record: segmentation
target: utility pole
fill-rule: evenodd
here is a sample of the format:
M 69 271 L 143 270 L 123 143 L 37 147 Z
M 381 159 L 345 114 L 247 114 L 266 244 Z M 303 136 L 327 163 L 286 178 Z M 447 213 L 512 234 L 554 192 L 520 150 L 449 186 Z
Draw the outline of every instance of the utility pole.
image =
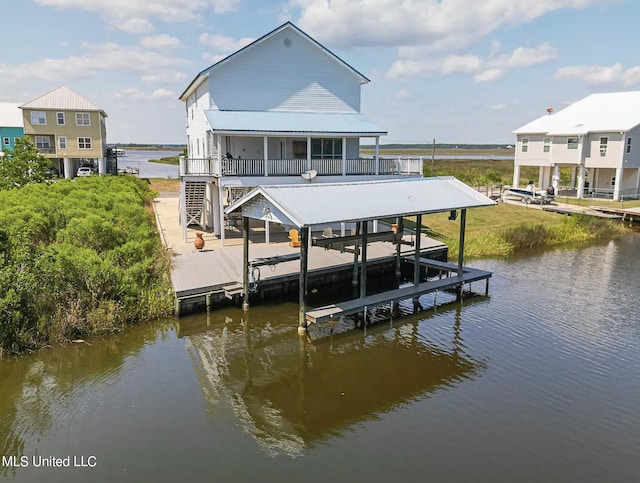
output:
M 436 142 L 435 138 L 433 138 L 432 147 L 431 167 L 431 172 L 430 176 L 433 177 L 434 162 L 435 154 L 435 142 Z

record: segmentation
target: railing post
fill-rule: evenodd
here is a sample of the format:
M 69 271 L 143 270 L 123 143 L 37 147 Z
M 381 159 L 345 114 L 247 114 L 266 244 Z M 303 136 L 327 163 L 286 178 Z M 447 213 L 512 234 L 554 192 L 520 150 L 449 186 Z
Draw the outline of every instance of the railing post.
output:
M 342 140 L 342 176 L 346 176 L 346 152 L 347 142 L 346 137 L 343 137 Z
M 185 156 L 179 156 L 180 174 L 182 176 L 184 176 L 186 173 L 186 161 Z
M 379 173 L 379 137 L 376 137 L 375 152 L 375 174 L 378 175 Z
M 263 155 L 264 161 L 264 176 L 267 177 L 268 175 L 268 140 L 267 136 L 263 136 L 263 151 L 264 157 Z

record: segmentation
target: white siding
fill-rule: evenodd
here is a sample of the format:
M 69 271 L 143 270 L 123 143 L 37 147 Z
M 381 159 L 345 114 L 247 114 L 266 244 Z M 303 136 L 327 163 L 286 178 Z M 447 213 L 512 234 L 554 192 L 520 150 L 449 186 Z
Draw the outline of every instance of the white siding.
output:
M 196 158 L 202 158 L 210 156 L 214 154 L 209 151 L 211 145 L 207 142 L 209 125 L 204 114 L 204 109 L 208 109 L 210 98 L 206 80 L 189 96 L 186 102 L 187 125 L 186 132 L 189 140 L 188 153 L 189 157 Z
M 519 165 L 532 166 L 550 166 L 550 153 L 545 153 L 543 148 L 544 144 L 544 139 L 549 137 L 538 134 L 532 134 L 530 135 L 518 135 L 516 146 L 516 158 Z M 522 150 L 525 145 L 526 147 L 526 151 Z M 526 144 L 523 140 L 527 140 Z
M 309 40 L 291 29 L 285 29 L 257 45 L 236 54 L 225 63 L 217 65 L 210 73 L 209 90 L 211 97 L 210 105 L 223 110 L 336 112 L 360 112 L 360 78 L 352 71 L 325 53 Z M 286 38 L 290 40 L 290 46 L 285 45 Z
M 640 168 L 640 126 L 632 129 L 626 133 L 625 142 L 624 140 L 625 145 L 623 148 L 623 156 L 624 168 Z M 626 143 L 628 138 L 631 138 L 631 152 L 629 153 L 626 152 Z
M 573 164 L 578 165 L 581 161 L 582 151 L 584 145 L 585 151 L 589 146 L 584 144 L 584 139 L 578 136 L 554 136 L 552 139 L 551 154 L 552 152 L 552 163 L 557 164 Z M 578 145 L 576 149 L 568 149 L 568 138 L 578 138 Z
M 619 133 L 608 133 L 591 133 L 585 137 L 585 165 L 588 169 L 589 167 L 600 168 L 611 168 L 615 169 L 621 165 L 623 153 L 623 145 L 625 137 Z M 606 151 L 602 154 L 600 150 L 600 144 L 601 138 L 608 138 Z

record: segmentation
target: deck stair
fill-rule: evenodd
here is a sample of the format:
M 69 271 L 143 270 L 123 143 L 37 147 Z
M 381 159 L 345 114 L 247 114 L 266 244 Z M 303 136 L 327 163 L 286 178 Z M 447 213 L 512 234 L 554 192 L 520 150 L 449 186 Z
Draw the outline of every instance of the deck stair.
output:
M 196 225 L 201 225 L 204 209 L 206 189 L 206 181 L 185 181 L 185 194 L 184 192 L 186 209 L 187 226 L 195 224 Z
M 224 289 L 225 297 L 228 299 L 232 299 L 235 297 L 233 296 L 238 296 L 242 294 L 243 292 L 243 287 L 242 285 L 238 283 L 234 283 L 234 284 L 224 286 L 223 289 Z

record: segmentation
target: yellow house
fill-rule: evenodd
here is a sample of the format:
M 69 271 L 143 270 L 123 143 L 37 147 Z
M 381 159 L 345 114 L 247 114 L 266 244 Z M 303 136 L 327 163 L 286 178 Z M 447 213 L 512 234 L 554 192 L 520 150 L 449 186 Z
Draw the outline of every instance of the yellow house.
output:
M 39 152 L 51 160 L 51 165 L 67 178 L 73 178 L 81 165 L 91 165 L 101 174 L 106 173 L 106 113 L 65 86 L 62 86 L 20 106 L 23 113 L 24 134 L 32 138 Z

